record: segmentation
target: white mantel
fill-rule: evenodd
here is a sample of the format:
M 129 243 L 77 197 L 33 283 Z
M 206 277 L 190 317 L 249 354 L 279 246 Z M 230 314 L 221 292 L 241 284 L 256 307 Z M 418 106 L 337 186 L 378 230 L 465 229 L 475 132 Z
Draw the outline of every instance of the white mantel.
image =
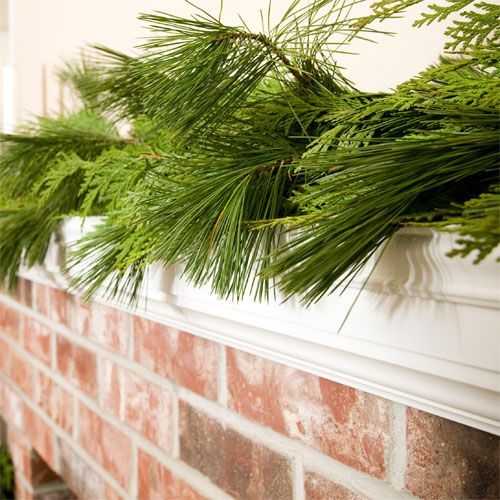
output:
M 193 288 L 182 279 L 178 268 L 164 269 L 157 265 L 150 267 L 148 284 L 136 313 L 209 339 L 247 351 L 480 429 L 500 435 L 500 339 L 499 302 L 500 268 L 492 255 L 478 265 L 472 265 L 472 259 L 449 258 L 444 255 L 453 245 L 454 236 L 429 229 L 405 229 L 399 231 L 343 292 L 336 292 L 306 310 L 294 299 L 285 303 L 257 304 L 250 299 L 238 304 L 216 299 L 207 288 Z M 66 286 L 60 271 L 66 245 L 81 236 L 81 220 L 71 217 L 61 226 L 62 244 L 52 243 L 44 267 L 23 270 L 21 275 L 34 281 Z M 98 221 L 91 217 L 85 222 L 84 232 Z M 117 307 L 128 309 L 127 304 L 113 303 Z

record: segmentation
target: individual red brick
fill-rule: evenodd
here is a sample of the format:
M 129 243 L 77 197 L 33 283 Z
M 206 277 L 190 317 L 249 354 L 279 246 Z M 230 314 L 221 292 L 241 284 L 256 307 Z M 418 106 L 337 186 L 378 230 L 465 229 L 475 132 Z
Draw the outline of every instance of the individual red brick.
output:
M 18 279 L 17 287 L 13 295 L 14 298 L 21 303 L 29 307 L 32 307 L 32 281 L 22 278 Z
M 10 346 L 4 341 L 0 338 L 0 369 L 4 374 L 8 375 L 10 374 L 11 360 L 11 355 Z
M 333 499 L 338 500 L 360 500 L 368 498 L 366 497 L 354 492 L 341 485 L 331 481 L 316 473 L 310 472 L 305 473 L 304 484 L 305 496 L 306 500 L 329 500 Z
M 0 380 L 0 412 L 9 425 L 9 428 L 23 430 L 23 424 L 24 406 L 21 399 L 12 388 Z
M 15 351 L 11 349 L 10 358 L 10 377 L 28 397 L 33 398 L 34 392 L 34 368 L 28 360 Z
M 67 325 L 69 324 L 68 308 L 70 297 L 67 293 L 62 290 L 39 284 L 34 284 L 35 300 L 35 309 L 42 314 L 57 322 Z
M 467 498 L 496 499 L 500 498 L 499 480 L 500 458 L 500 437 L 414 409 L 407 408 L 407 451 L 406 488 L 415 495 L 422 498 L 435 499 Z
M 33 447 L 44 460 L 48 466 L 54 469 L 53 438 L 53 432 L 46 422 L 31 409 L 27 406 L 25 406 L 24 413 L 24 432 L 26 437 Z
M 97 395 L 97 364 L 96 355 L 85 348 L 75 344 L 64 337 L 58 336 L 56 347 L 57 369 L 66 379 L 88 395 L 95 398 Z
M 108 348 L 124 356 L 128 356 L 128 348 L 130 341 L 130 315 L 118 309 L 94 303 L 89 306 L 77 302 L 73 302 L 72 307 L 72 327 L 80 334 L 94 341 L 100 345 Z
M 4 304 L 0 302 L 0 332 L 10 336 L 11 337 L 16 340 L 19 340 L 20 336 L 21 328 L 21 317 L 17 310 Z
M 171 430 L 172 398 L 169 392 L 127 370 L 118 367 L 110 361 L 106 361 L 104 367 L 105 379 L 104 388 L 104 405 L 105 409 L 136 430 L 149 440 L 166 451 L 171 451 Z
M 104 420 L 98 415 L 81 403 L 79 405 L 79 426 L 78 439 L 81 445 L 125 488 L 128 489 L 131 472 L 131 458 L 132 452 L 130 439 L 118 429 Z
M 217 345 L 205 339 L 135 316 L 134 321 L 134 344 L 135 348 L 134 359 L 141 364 L 165 377 L 210 399 L 215 400 L 217 396 Z
M 186 402 L 180 402 L 180 458 L 189 465 L 198 470 L 229 494 L 237 498 L 292 498 L 292 481 L 290 464 L 286 458 L 262 445 L 243 436 L 232 429 L 225 426 L 201 412 L 191 407 Z
M 104 482 L 100 476 L 64 441 L 57 439 L 57 445 L 59 450 L 60 462 L 60 467 L 59 471 L 60 475 L 71 490 L 78 498 L 87 499 L 109 499 Z
M 204 498 L 196 491 L 184 481 L 174 476 L 171 471 L 157 461 L 152 457 L 139 449 L 138 460 L 138 497 L 142 500 L 176 499 L 189 500 L 198 500 Z
M 23 328 L 24 346 L 28 351 L 41 361 L 50 366 L 51 359 L 50 352 L 50 345 L 52 332 L 48 327 L 28 317 L 25 317 L 23 323 Z
M 172 442 L 172 433 L 171 429 L 172 413 L 172 396 L 168 391 L 129 373 L 124 376 L 124 394 L 125 398 L 124 413 L 124 421 L 129 425 L 134 428 L 149 440 L 167 452 L 171 452 Z
M 77 296 L 73 296 L 70 301 L 70 325 L 71 329 L 86 337 L 90 336 L 89 335 L 90 329 L 90 316 L 91 314 L 90 309 L 91 305 L 81 302 Z
M 385 474 L 385 454 L 389 439 L 389 427 L 387 401 L 357 390 L 256 356 L 232 349 L 227 349 L 227 376 L 230 408 L 247 417 L 290 437 L 299 439 L 308 445 L 350 466 L 382 479 Z
M 116 417 L 122 420 L 124 419 L 125 395 L 125 386 L 123 370 L 118 367 L 112 362 L 108 360 L 103 360 L 104 376 L 104 380 L 102 381 L 103 391 L 103 406 L 106 412 L 110 413 Z
M 50 310 L 50 294 L 51 288 L 47 286 L 38 283 L 34 283 L 32 288 L 34 296 L 33 299 L 33 306 L 35 310 L 48 317 Z
M 74 406 L 73 401 L 73 396 L 69 393 L 56 382 L 41 372 L 37 372 L 35 379 L 35 392 L 34 401 L 42 410 L 46 412 L 55 423 L 71 435 L 74 421 L 73 410 Z

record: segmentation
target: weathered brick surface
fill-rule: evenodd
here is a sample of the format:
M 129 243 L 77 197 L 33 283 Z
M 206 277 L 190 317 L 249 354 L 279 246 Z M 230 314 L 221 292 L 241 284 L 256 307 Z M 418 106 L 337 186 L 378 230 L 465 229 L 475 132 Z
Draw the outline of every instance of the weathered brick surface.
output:
M 412 493 L 422 498 L 447 500 L 452 498 L 481 499 L 500 499 L 499 483 L 500 479 L 500 438 L 490 434 L 408 407 L 407 414 L 407 427 L 408 459 L 406 473 L 406 487 Z
M 105 485 L 103 479 L 92 469 L 86 463 L 70 446 L 58 440 L 58 446 L 60 458 L 60 464 L 59 473 L 71 490 L 81 499 L 103 499 L 108 498 L 105 493 Z
M 34 356 L 47 365 L 50 366 L 51 361 L 50 346 L 52 332 L 48 327 L 30 318 L 24 318 L 23 323 L 23 335 L 25 348 Z
M 21 430 L 23 427 L 24 405 L 21 399 L 16 392 L 0 380 L 0 412 L 5 420 L 9 422 L 10 426 Z
M 12 349 L 10 352 L 10 377 L 28 397 L 33 398 L 34 392 L 34 369 L 30 362 L 22 355 Z
M 197 500 L 205 498 L 201 495 L 185 482 L 177 477 L 168 469 L 152 457 L 139 449 L 138 458 L 138 498 L 142 500 L 176 499 L 189 500 Z
M 57 369 L 66 379 L 88 395 L 95 398 L 97 395 L 97 362 L 95 353 L 75 344 L 69 340 L 61 336 L 57 336 L 56 349 Z
M 18 286 L 13 295 L 16 300 L 25 305 L 32 308 L 32 282 L 23 278 L 19 278 L 18 282 Z
M 196 471 L 194 482 L 200 473 L 235 498 L 287 500 L 293 498 L 292 461 L 299 445 L 324 453 L 309 464 L 302 455 L 305 500 L 366 500 L 362 494 L 348 488 L 342 477 L 332 480 L 315 471 L 328 465 L 328 456 L 381 480 L 377 486 L 390 497 L 394 493 L 387 479 L 390 433 L 388 403 L 381 398 L 227 347 L 227 368 L 228 410 L 234 412 L 229 426 L 220 421 L 214 404 L 204 405 L 201 398 L 177 389 L 176 384 L 213 401 L 217 399 L 219 376 L 219 346 L 215 343 L 100 304 L 83 306 L 56 288 L 38 285 L 22 280 L 14 299 L 51 319 L 50 329 L 23 312 L 0 303 L 0 392 L 0 414 L 8 423 L 7 435 L 19 476 L 35 485 L 44 479 L 36 471 L 45 469 L 45 462 L 59 474 L 79 499 L 121 499 L 109 474 L 127 491 L 137 471 L 137 499 L 203 499 L 199 492 L 164 465 L 173 451 L 174 430 L 179 426 L 179 459 Z M 416 410 L 408 409 L 406 462 L 396 464 L 405 469 L 406 491 L 423 499 L 499 498 L 499 438 Z M 287 450 L 272 450 L 261 438 L 245 438 L 248 419 L 297 441 Z M 151 443 L 165 452 L 165 462 L 159 461 L 146 451 Z M 19 480 L 18 498 L 41 499 L 36 491 L 33 497 Z M 174 385 L 151 382 L 148 370 L 173 381 Z M 360 476 L 356 489 L 366 487 L 374 478 Z M 60 334 L 53 321 L 71 328 Z M 184 399 L 192 399 L 208 412 L 195 408 Z M 79 391 L 95 399 L 94 407 Z M 60 383 L 61 376 L 77 390 Z M 51 367 L 53 347 L 57 365 Z M 107 348 L 105 357 L 96 346 Z M 133 345 L 133 364 L 128 360 Z M 174 403 L 180 395 L 179 412 Z M 137 463 L 133 459 L 137 444 Z
M 133 321 L 134 327 L 134 359 L 138 362 L 161 375 L 174 381 L 210 399 L 216 400 L 217 394 L 217 345 L 202 338 L 135 316 Z
M 225 427 L 203 413 L 191 407 L 186 402 L 180 402 L 180 455 L 181 459 L 207 476 L 217 485 L 231 495 L 238 498 L 288 499 L 292 497 L 292 488 L 291 467 L 289 462 L 286 458 L 262 445 L 243 436 L 232 429 Z
M 16 340 L 20 340 L 21 328 L 21 317 L 17 310 L 4 304 L 5 303 L 0 303 L 0 331 Z
M 108 348 L 124 356 L 127 356 L 130 339 L 130 315 L 120 310 L 95 303 L 88 305 L 81 304 L 73 300 L 71 308 L 71 317 L 72 328 L 80 334 L 94 341 L 100 345 Z
M 168 391 L 128 371 L 117 366 L 110 361 L 106 361 L 104 365 L 105 380 L 104 405 L 106 410 L 139 432 L 147 439 L 166 451 L 170 451 L 172 447 L 171 423 L 172 415 L 172 396 Z
M 304 484 L 305 500 L 363 500 L 368 498 L 350 490 L 341 485 L 327 479 L 319 474 L 311 472 L 304 472 Z
M 232 349 L 227 349 L 227 369 L 229 400 L 229 406 L 239 413 L 290 437 L 295 438 L 350 466 L 383 479 L 386 469 L 385 454 L 389 439 L 389 429 L 387 401 L 355 389 L 248 354 Z
M 56 382 L 38 370 L 35 376 L 35 381 L 34 402 L 47 413 L 54 422 L 71 435 L 73 430 L 74 414 L 74 400 L 72 395 L 70 394 Z
M 132 452 L 130 439 L 119 430 L 112 425 L 105 421 L 97 414 L 81 403 L 79 405 L 79 425 L 78 440 L 83 447 L 112 475 L 124 488 L 128 488 L 131 474 L 131 460 Z
M 0 371 L 4 373 L 7 377 L 10 373 L 10 364 L 11 360 L 10 356 L 10 346 L 4 341 L 0 338 Z
M 34 306 L 37 311 L 51 319 L 65 325 L 69 324 L 68 308 L 70 300 L 70 296 L 62 290 L 39 284 L 34 284 Z
M 48 466 L 54 469 L 53 440 L 53 431 L 46 422 L 29 407 L 25 406 L 24 413 L 24 434 L 33 447 L 44 460 Z

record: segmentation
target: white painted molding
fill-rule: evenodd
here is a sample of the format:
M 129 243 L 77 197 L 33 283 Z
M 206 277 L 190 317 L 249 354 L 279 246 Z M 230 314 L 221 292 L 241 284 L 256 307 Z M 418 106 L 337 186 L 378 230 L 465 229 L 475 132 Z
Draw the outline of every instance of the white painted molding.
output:
M 338 382 L 490 432 L 500 435 L 500 338 L 498 308 L 500 274 L 493 255 L 476 267 L 469 259 L 450 259 L 444 255 L 453 246 L 453 236 L 428 229 L 406 229 L 397 233 L 380 253 L 363 270 L 343 293 L 335 293 L 306 310 L 296 302 L 257 304 L 248 299 L 239 304 L 215 299 L 206 288 L 193 288 L 182 279 L 179 268 L 164 269 L 157 265 L 150 266 L 147 286 L 136 313 L 168 325 Z M 32 280 L 65 287 L 66 282 L 60 271 L 65 247 L 98 222 L 97 218 L 88 219 L 82 228 L 80 219 L 71 218 L 62 225 L 58 243 L 53 239 L 44 267 L 22 270 L 21 275 Z M 118 308 L 129 309 L 127 305 L 114 303 Z

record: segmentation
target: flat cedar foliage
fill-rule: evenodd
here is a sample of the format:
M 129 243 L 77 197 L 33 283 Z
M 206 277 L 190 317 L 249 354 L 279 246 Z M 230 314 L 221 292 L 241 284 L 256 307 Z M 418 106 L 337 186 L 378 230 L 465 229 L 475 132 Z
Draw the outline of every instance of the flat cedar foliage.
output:
M 461 234 L 453 255 L 474 255 L 479 262 L 499 244 L 498 115 L 499 4 L 466 0 L 441 0 L 425 9 L 416 26 L 448 20 L 446 51 L 435 64 L 389 93 L 362 93 L 343 75 L 334 58 L 356 37 L 372 38 L 385 35 L 373 27 L 375 22 L 400 15 L 420 0 L 382 0 L 372 6 L 373 15 L 355 19 L 350 13 L 355 0 L 294 0 L 275 27 L 263 20 L 261 32 L 252 32 L 245 26 L 229 26 L 198 8 L 189 20 L 158 12 L 139 16 L 150 28 L 150 35 L 134 57 L 100 46 L 60 71 L 82 101 L 82 109 L 71 114 L 40 119 L 1 137 L 0 279 L 14 288 L 18 266 L 43 262 L 51 236 L 65 216 L 105 215 L 101 223 L 72 249 L 67 264 L 72 286 L 90 299 L 97 291 L 133 300 L 137 297 L 149 263 L 182 264 L 185 276 L 195 285 L 209 284 L 219 297 L 238 300 L 248 293 L 263 301 L 278 289 L 287 297 L 298 293 L 306 305 L 347 283 L 381 244 L 403 225 L 429 225 Z

